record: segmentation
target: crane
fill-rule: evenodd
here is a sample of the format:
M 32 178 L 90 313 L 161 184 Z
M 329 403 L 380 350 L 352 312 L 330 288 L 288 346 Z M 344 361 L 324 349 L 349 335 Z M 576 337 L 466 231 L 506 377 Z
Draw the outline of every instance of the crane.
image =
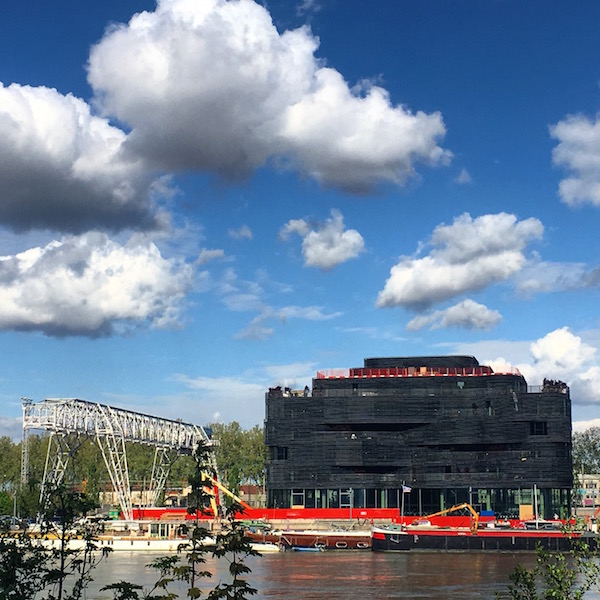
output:
M 202 481 L 209 482 L 215 487 L 233 499 L 237 503 L 241 505 L 245 509 L 251 509 L 251 506 L 224 486 L 216 479 L 203 470 L 201 474 Z M 209 489 L 207 485 L 206 488 L 211 497 L 211 506 L 216 517 L 218 513 L 217 504 L 217 495 L 215 491 Z
M 427 515 L 425 518 L 429 518 L 437 516 L 440 516 L 461 510 L 466 509 L 470 512 L 473 518 L 471 529 L 473 533 L 477 532 L 479 521 L 479 515 L 472 506 L 468 503 L 462 503 L 441 511 Z

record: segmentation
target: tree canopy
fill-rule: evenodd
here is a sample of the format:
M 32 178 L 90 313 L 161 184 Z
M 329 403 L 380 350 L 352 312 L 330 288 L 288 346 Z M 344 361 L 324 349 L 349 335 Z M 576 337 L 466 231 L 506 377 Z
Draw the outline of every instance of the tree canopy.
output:
M 578 474 L 582 473 L 587 474 L 600 474 L 600 427 L 593 427 L 581 432 L 574 432 L 572 439 L 572 447 L 573 465 L 574 471 Z
M 215 451 L 215 455 L 220 476 L 231 491 L 237 494 L 244 483 L 251 483 L 261 486 L 264 482 L 264 474 L 267 452 L 264 442 L 263 428 L 258 425 L 248 430 L 243 430 L 238 422 L 235 421 L 229 424 L 216 423 L 211 425 L 214 439 L 218 442 Z

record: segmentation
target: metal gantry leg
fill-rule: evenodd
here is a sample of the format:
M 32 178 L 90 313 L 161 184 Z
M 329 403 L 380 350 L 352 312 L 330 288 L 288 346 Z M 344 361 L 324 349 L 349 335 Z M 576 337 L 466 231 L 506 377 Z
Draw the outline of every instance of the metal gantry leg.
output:
M 101 450 L 113 487 L 118 499 L 125 520 L 133 520 L 133 515 L 131 491 L 129 481 L 129 475 L 127 462 L 125 441 L 122 435 L 118 437 L 112 434 L 101 436 L 97 436 L 96 441 Z
M 24 486 L 28 483 L 29 475 L 29 442 L 28 429 L 23 428 L 22 438 L 21 455 L 21 485 Z
M 178 453 L 171 449 L 167 448 L 162 448 L 156 447 L 155 452 L 152 475 L 150 486 L 150 506 L 156 506 L 159 499 L 166 486 L 166 482 L 172 466 L 178 457 Z
M 48 506 L 49 494 L 58 487 L 63 480 L 71 457 L 81 445 L 82 440 L 77 437 L 59 434 L 51 432 L 47 452 L 43 478 L 40 493 L 40 513 L 44 511 Z

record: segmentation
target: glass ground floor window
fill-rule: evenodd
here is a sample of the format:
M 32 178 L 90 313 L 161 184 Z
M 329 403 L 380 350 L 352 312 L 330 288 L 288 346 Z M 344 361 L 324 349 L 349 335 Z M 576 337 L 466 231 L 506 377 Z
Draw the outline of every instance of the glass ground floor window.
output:
M 407 516 L 425 515 L 444 510 L 461 503 L 470 503 L 479 514 L 487 513 L 506 518 L 522 518 L 530 511 L 532 515 L 536 513 L 541 518 L 551 519 L 558 517 L 564 519 L 570 517 L 570 489 L 529 487 L 517 488 L 423 488 L 406 487 L 402 488 L 376 489 L 372 488 L 339 488 L 317 489 L 312 488 L 270 489 L 267 493 L 267 504 L 269 508 L 316 508 L 320 509 L 347 508 L 387 508 L 402 509 Z

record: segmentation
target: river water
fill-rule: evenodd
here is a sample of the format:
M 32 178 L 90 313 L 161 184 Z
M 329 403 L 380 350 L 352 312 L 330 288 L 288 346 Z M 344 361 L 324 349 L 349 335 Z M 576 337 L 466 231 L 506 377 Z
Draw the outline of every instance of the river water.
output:
M 295 600 L 320 600 L 333 599 L 358 600 L 389 598 L 442 600 L 450 599 L 467 600 L 483 599 L 493 600 L 497 591 L 506 592 L 510 574 L 518 562 L 528 568 L 535 564 L 535 555 L 527 553 L 438 553 L 434 552 L 402 553 L 375 553 L 368 551 L 328 551 L 319 553 L 289 552 L 263 555 L 246 561 L 252 572 L 248 577 L 249 583 L 259 591 L 253 598 L 257 600 L 291 597 Z M 121 580 L 141 584 L 148 590 L 156 580 L 156 573 L 145 566 L 159 554 L 115 552 L 95 569 L 93 582 L 86 594 L 87 600 L 111 600 L 112 594 L 98 591 L 105 584 Z M 213 588 L 220 580 L 227 581 L 226 564 L 208 557 L 205 567 L 214 574 L 211 581 Z M 599 594 L 588 594 L 590 600 L 600 598 Z M 185 592 L 181 588 L 180 597 L 185 598 Z

